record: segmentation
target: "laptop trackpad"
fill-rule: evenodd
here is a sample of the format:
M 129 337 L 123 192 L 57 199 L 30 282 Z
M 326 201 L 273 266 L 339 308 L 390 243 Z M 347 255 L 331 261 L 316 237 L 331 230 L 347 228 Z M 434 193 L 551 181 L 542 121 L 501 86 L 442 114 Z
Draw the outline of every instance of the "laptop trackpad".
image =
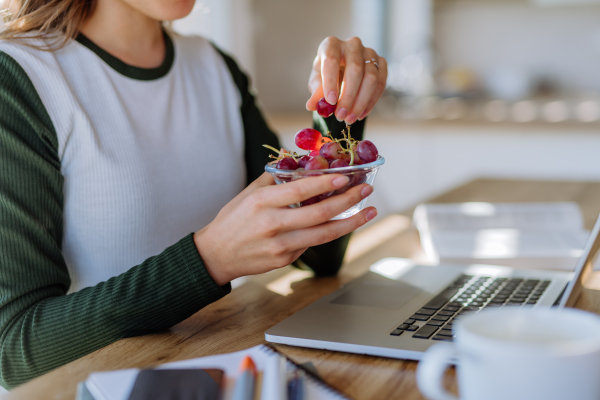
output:
M 411 285 L 396 281 L 392 283 L 365 281 L 337 297 L 330 303 L 337 304 L 368 307 L 391 309 L 398 309 L 417 295 L 423 292 L 423 290 Z

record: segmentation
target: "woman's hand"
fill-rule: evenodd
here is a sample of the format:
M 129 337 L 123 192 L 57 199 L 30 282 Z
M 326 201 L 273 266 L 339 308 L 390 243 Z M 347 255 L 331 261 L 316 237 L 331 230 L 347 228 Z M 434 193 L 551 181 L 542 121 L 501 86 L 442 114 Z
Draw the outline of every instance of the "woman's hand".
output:
M 194 241 L 209 273 L 218 285 L 223 285 L 235 278 L 242 276 L 262 273 L 285 266 L 294 261 L 309 247 L 325 243 L 340 237 L 356 229 L 375 217 L 377 213 L 374 207 L 367 208 L 350 218 L 342 220 L 329 221 L 335 216 L 346 210 L 371 194 L 373 190 L 369 184 L 359 185 L 340 195 L 334 196 L 315 204 L 295 209 L 288 208 L 288 204 L 293 204 L 342 187 L 348 183 L 348 178 L 338 174 L 328 174 L 317 177 L 306 178 L 282 185 L 275 185 L 272 176 L 265 173 L 222 209 L 212 222 L 194 235 Z
M 372 110 L 384 91 L 387 77 L 387 61 L 372 49 L 363 46 L 361 40 L 356 37 L 343 41 L 333 37 L 328 37 L 320 44 L 309 80 L 309 89 L 311 96 L 306 105 L 308 110 L 314 111 L 319 100 L 324 97 L 329 104 L 337 104 L 335 115 L 338 120 L 344 120 L 348 124 L 364 119 Z

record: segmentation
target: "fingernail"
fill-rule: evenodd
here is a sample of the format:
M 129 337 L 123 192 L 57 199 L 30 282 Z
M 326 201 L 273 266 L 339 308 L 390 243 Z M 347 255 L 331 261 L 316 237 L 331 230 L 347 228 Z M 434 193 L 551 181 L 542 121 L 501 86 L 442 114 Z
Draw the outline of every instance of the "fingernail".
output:
M 367 222 L 373 219 L 377 216 L 377 211 L 375 210 L 369 210 L 366 215 L 366 218 Z
M 365 186 L 361 191 L 361 196 L 364 198 L 368 197 L 373 191 L 373 187 L 369 185 L 367 186 Z
M 332 182 L 333 186 L 337 188 L 340 188 L 347 184 L 349 182 L 349 178 L 345 176 L 339 176 L 341 177 L 336 177 Z
M 346 116 L 348 112 L 348 110 L 344 108 L 342 108 L 338 110 L 336 114 L 336 117 L 338 120 L 339 121 L 343 120 Z
M 359 120 L 363 120 L 367 115 L 367 111 L 365 110 L 358 119 Z
M 306 108 L 309 112 L 310 110 L 308 106 L 309 102 L 307 101 L 306 106 Z
M 337 102 L 337 93 L 333 90 L 329 92 L 329 93 L 327 96 L 327 102 L 332 105 L 335 105 Z
M 356 120 L 356 115 L 353 113 L 350 113 L 346 119 L 347 124 L 351 124 L 355 122 Z

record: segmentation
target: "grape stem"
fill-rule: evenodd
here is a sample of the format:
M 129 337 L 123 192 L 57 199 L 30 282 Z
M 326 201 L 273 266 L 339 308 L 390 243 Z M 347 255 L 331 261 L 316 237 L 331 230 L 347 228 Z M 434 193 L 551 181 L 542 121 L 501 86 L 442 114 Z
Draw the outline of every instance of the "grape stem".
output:
M 337 139 L 332 136 L 330 131 L 327 132 L 326 136 L 330 138 L 334 142 L 338 143 L 342 149 L 337 151 L 339 154 L 343 153 L 350 154 L 350 161 L 349 165 L 353 167 L 355 157 L 353 149 L 355 146 L 357 141 L 351 137 L 350 129 L 351 127 L 350 125 L 346 125 L 346 129 L 341 131 L 343 138 Z M 300 156 L 295 152 L 284 152 L 273 147 L 269 145 L 263 144 L 263 147 L 273 151 L 279 155 L 277 157 L 270 155 L 268 156 L 276 160 L 280 160 L 288 156 L 293 158 L 297 163 Z M 346 148 L 342 145 L 342 141 L 346 143 Z M 310 151 L 309 151 L 307 155 L 310 155 Z
M 349 153 L 351 158 L 349 165 L 352 166 L 354 165 L 354 153 L 352 150 L 354 146 L 356 141 L 351 138 L 350 130 L 350 126 L 346 124 L 347 134 L 346 130 L 342 130 L 343 139 L 332 139 L 339 144 L 342 148 L 341 153 Z M 347 142 L 346 148 L 342 147 L 342 142 Z
M 264 147 L 273 151 L 279 154 L 281 153 L 280 150 L 278 150 L 275 148 L 269 145 L 263 144 L 263 148 Z
M 299 157 L 299 155 L 295 152 L 283 152 L 269 145 L 263 144 L 263 148 L 264 147 L 277 153 L 280 156 L 276 157 L 270 155 L 271 158 L 280 159 L 284 158 L 287 156 L 292 157 L 297 163 L 297 157 Z

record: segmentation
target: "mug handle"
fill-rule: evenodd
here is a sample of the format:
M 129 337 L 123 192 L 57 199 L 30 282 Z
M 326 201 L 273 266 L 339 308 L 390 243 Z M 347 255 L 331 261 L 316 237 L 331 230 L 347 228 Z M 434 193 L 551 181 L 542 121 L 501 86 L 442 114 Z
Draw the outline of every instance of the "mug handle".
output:
M 456 358 L 457 352 L 454 344 L 448 343 L 439 343 L 429 348 L 418 365 L 417 374 L 417 384 L 423 395 L 430 400 L 457 400 L 459 399 L 447 391 L 443 387 L 443 377 L 445 372 L 451 364 L 451 360 Z

